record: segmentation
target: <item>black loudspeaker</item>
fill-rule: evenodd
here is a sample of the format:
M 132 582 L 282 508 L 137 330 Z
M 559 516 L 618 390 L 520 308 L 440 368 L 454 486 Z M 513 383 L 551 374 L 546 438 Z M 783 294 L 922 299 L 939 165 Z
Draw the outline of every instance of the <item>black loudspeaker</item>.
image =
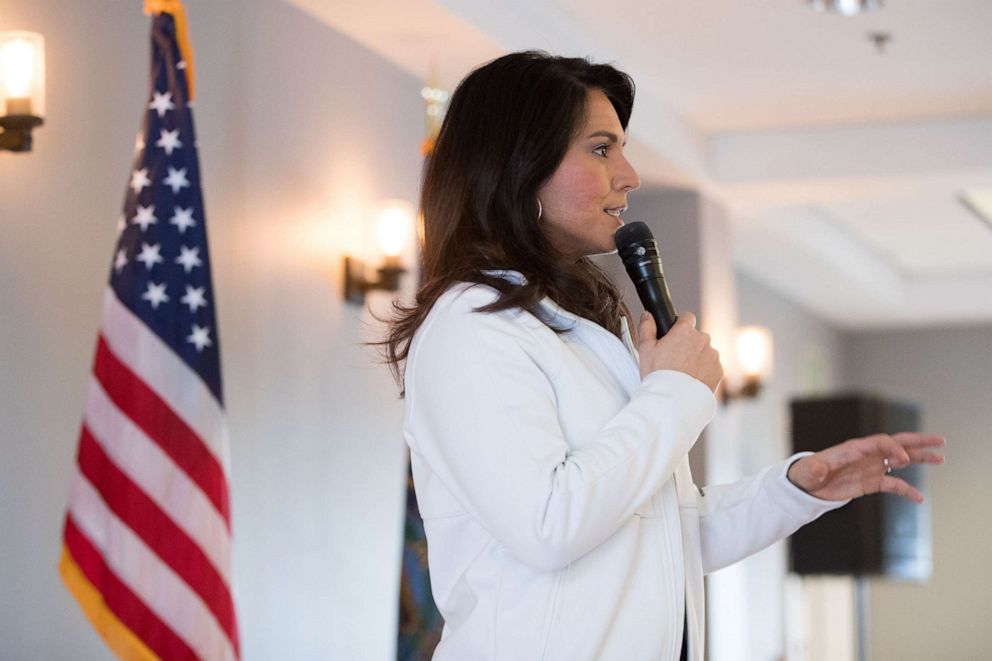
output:
M 904 580 L 925 581 L 932 574 L 932 554 L 929 505 L 918 505 L 900 497 L 888 494 L 873 494 L 852 501 L 843 507 L 826 514 L 797 531 L 790 539 L 790 562 L 793 573 L 805 575 L 835 574 L 865 576 L 885 576 Z M 793 400 L 790 404 L 793 452 L 818 451 L 849 439 L 877 434 L 919 430 L 920 416 L 918 407 L 912 404 L 887 401 L 873 396 L 856 394 L 825 398 Z M 925 494 L 922 466 L 912 465 L 894 473 Z

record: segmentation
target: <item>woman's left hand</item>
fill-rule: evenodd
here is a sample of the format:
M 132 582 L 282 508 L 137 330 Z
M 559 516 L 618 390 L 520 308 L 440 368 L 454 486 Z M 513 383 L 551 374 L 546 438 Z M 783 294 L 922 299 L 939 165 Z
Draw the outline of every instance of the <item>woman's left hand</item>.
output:
M 942 464 L 944 456 L 931 450 L 945 446 L 945 438 L 936 435 L 905 432 L 892 435 L 882 434 L 849 440 L 798 460 L 789 468 L 788 477 L 791 482 L 813 496 L 828 500 L 844 500 L 878 492 L 890 493 L 902 496 L 917 503 L 923 503 L 923 494 L 902 479 L 888 474 L 887 467 L 897 470 L 912 464 Z

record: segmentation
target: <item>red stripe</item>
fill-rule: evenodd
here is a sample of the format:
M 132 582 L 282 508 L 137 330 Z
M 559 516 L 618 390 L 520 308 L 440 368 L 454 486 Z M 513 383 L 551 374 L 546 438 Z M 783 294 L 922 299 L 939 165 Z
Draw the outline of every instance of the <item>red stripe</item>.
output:
M 102 335 L 98 341 L 93 370 L 95 376 L 116 406 L 152 439 L 198 485 L 222 516 L 230 530 L 230 520 L 229 497 L 225 475 L 220 464 L 205 444 L 187 424 L 138 376 L 113 353 Z
M 68 551 L 89 582 L 101 593 L 104 603 L 125 626 L 162 659 L 197 659 L 196 654 L 170 627 L 163 622 L 127 587 L 106 564 L 99 552 L 67 516 L 63 536 Z
M 199 546 L 124 473 L 114 464 L 84 425 L 80 439 L 78 461 L 81 472 L 99 492 L 112 511 L 197 593 L 214 615 L 236 651 L 238 650 L 236 620 L 230 591 L 218 571 Z

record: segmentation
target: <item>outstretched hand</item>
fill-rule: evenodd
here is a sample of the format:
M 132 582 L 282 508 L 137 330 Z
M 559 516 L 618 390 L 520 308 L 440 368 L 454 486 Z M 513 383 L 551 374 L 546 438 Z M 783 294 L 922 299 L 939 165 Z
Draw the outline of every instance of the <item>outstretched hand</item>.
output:
M 923 503 L 923 494 L 902 479 L 888 474 L 885 458 L 894 471 L 912 464 L 942 464 L 945 458 L 932 450 L 944 447 L 945 439 L 938 435 L 905 432 L 892 435 L 882 434 L 849 440 L 798 460 L 789 468 L 788 477 L 795 485 L 814 496 L 828 500 L 844 500 L 878 492 L 890 493 L 902 496 L 917 503 Z

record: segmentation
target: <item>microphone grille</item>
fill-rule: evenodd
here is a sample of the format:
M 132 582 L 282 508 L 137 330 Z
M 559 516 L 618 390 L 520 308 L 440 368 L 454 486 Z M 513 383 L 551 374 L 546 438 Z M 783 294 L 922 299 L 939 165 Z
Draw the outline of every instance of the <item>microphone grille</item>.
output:
M 653 235 L 649 227 L 644 222 L 636 221 L 621 226 L 615 233 L 614 238 L 616 247 L 620 250 L 633 244 L 642 242 L 646 240 L 653 240 Z

